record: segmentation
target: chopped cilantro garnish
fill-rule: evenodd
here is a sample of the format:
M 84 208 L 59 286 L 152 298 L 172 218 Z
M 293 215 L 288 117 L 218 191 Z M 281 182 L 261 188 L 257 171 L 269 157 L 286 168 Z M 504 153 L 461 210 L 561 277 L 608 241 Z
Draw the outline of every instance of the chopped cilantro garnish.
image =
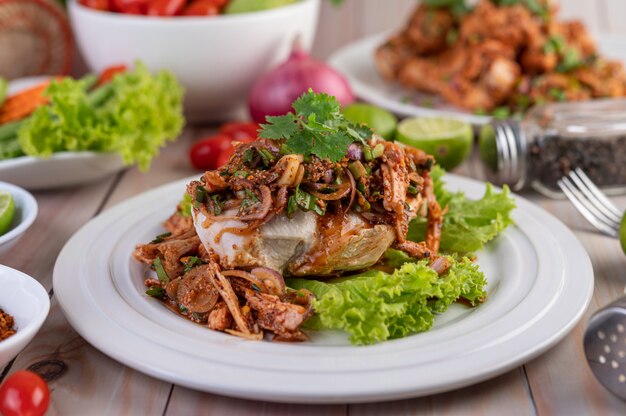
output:
M 171 236 L 171 232 L 168 232 L 157 235 L 150 243 L 151 244 L 155 244 L 163 242 L 165 238 Z
M 166 291 L 162 288 L 157 286 L 152 286 L 154 287 L 149 288 L 145 293 L 150 296 L 160 299 L 164 299 L 166 295 Z
M 585 64 L 581 59 L 578 49 L 574 48 L 568 48 L 564 53 L 562 61 L 558 64 L 556 68 L 557 72 L 566 73 L 578 68 Z
M 197 186 L 195 192 L 194 208 L 199 208 L 201 204 L 203 204 L 206 200 L 207 193 L 205 188 L 201 186 Z
M 241 209 L 246 209 L 254 205 L 259 202 L 259 200 L 255 194 L 251 191 L 247 189 L 244 189 L 244 197 L 242 200 L 241 205 Z
M 267 124 L 261 124 L 259 137 L 276 140 L 286 139 L 282 152 L 301 154 L 306 158 L 312 155 L 335 162 L 339 161 L 344 158 L 351 143 L 356 141 L 363 143 L 372 136 L 372 132 L 368 127 L 347 121 L 340 110 L 340 103 L 333 97 L 323 93 L 315 93 L 310 89 L 295 101 L 292 106 L 296 114 L 291 113 L 281 116 L 270 116 L 266 117 Z
M 195 256 L 192 256 L 188 258 L 188 259 L 184 264 L 184 273 L 188 272 L 193 268 L 200 265 L 204 264 L 203 260 Z
M 223 209 L 223 205 L 221 201 L 220 200 L 220 195 L 216 194 L 215 194 L 210 197 L 211 201 L 212 199 L 213 215 L 219 215 L 221 214 Z
M 295 195 L 293 195 L 289 197 L 287 207 L 287 214 L 288 218 L 291 218 L 295 213 L 298 209 L 298 203 L 297 203 Z
M 270 166 L 271 162 L 273 162 L 275 159 L 274 155 L 268 150 L 263 148 L 257 150 L 265 166 Z
M 157 276 L 159 280 L 162 284 L 166 284 L 169 283 L 170 279 L 167 273 L 164 268 L 160 257 L 158 257 L 153 261 L 153 266 L 157 274 Z

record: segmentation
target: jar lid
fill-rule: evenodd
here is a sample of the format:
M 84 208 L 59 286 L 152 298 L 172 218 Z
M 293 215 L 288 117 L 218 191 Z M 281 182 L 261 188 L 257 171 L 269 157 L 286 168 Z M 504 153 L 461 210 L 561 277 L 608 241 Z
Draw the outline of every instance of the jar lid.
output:
M 54 75 L 63 75 L 70 73 L 73 53 L 73 42 L 68 19 L 64 10 L 58 3 L 52 0 L 0 0 L 0 76 L 10 79 L 23 77 L 49 74 Z
M 495 120 L 481 127 L 479 138 L 479 148 L 484 170 L 488 180 L 498 186 L 506 184 L 516 191 L 522 189 L 526 181 L 527 145 L 526 138 L 518 122 L 511 120 Z

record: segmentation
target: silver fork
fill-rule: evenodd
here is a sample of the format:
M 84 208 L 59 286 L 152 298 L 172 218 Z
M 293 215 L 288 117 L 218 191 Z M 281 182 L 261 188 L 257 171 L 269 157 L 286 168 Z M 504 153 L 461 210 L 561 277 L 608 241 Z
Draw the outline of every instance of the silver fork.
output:
M 620 225 L 623 213 L 619 210 L 589 178 L 579 167 L 557 181 L 558 186 L 577 209 L 590 223 L 600 231 L 610 236 L 615 237 L 619 236 Z

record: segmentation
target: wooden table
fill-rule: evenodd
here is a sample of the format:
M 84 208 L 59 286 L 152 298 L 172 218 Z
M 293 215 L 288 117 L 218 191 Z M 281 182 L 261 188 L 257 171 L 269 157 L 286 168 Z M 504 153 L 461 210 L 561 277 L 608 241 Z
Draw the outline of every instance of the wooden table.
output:
M 120 364 L 94 349 L 74 331 L 60 311 L 52 286 L 52 272 L 56 257 L 67 240 L 84 224 L 101 212 L 133 195 L 174 180 L 196 174 L 187 161 L 187 151 L 192 141 L 210 132 L 210 129 L 187 129 L 177 142 L 169 145 L 155 161 L 149 174 L 142 174 L 133 168 L 91 185 L 76 188 L 35 192 L 41 212 L 34 224 L 13 249 L 0 258 L 0 263 L 20 270 L 38 279 L 50 292 L 52 303 L 50 314 L 42 329 L 31 343 L 16 359 L 0 372 L 0 381 L 14 371 L 36 365 L 48 377 L 52 396 L 49 415 L 133 414 L 177 415 L 198 414 L 221 415 L 278 415 L 287 414 L 366 415 L 417 414 L 554 415 L 626 414 L 626 404 L 610 394 L 599 385 L 588 368 L 583 355 L 582 338 L 585 324 L 591 313 L 623 293 L 626 282 L 626 258 L 621 251 L 617 240 L 601 236 L 590 227 L 567 201 L 554 201 L 532 194 L 526 196 L 559 218 L 573 230 L 586 248 L 593 262 L 596 285 L 591 305 L 583 319 L 563 341 L 542 356 L 497 378 L 460 390 L 416 399 L 370 404 L 320 406 L 277 404 L 236 399 L 198 392 L 152 378 Z M 456 172 L 480 178 L 478 162 L 470 161 Z M 621 208 L 626 208 L 626 197 L 613 199 Z

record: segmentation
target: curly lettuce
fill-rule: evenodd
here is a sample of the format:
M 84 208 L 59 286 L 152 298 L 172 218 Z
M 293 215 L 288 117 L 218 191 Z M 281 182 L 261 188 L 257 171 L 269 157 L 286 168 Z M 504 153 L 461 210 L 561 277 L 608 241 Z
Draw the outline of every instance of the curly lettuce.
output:
M 52 82 L 45 93 L 49 97 L 50 105 L 39 107 L 18 131 L 19 144 L 25 154 L 38 157 L 48 157 L 58 151 L 90 151 L 119 153 L 126 164 L 136 163 L 144 172 L 165 143 L 176 138 L 181 131 L 184 123 L 182 108 L 183 89 L 170 72 L 164 70 L 153 76 L 143 64 L 137 63 L 134 69 L 117 75 L 108 83 L 90 92 L 91 79 L 76 80 L 68 78 Z
M 491 184 L 486 185 L 485 193 L 481 199 L 475 200 L 468 200 L 462 192 L 451 193 L 445 189 L 445 183 L 442 178 L 444 171 L 436 166 L 431 173 L 435 187 L 435 195 L 442 208 L 448 207 L 444 218 L 441 241 L 441 251 L 449 253 L 471 253 L 482 249 L 487 242 L 493 239 L 507 227 L 513 223 L 511 212 L 515 207 L 515 203 L 507 186 L 503 187 L 502 192 L 496 192 Z M 426 220 L 420 217 L 411 222 L 407 238 L 413 241 L 423 241 L 426 229 Z
M 295 278 L 288 279 L 288 286 L 295 289 L 306 288 L 315 294 L 314 306 L 316 313 L 306 324 L 308 328 L 317 330 L 328 329 L 339 329 L 349 333 L 351 342 L 357 344 L 371 344 L 389 339 L 400 338 L 410 334 L 425 331 L 432 327 L 435 315 L 446 310 L 448 306 L 459 299 L 464 299 L 472 305 L 476 305 L 486 299 L 486 280 L 476 265 L 466 258 L 458 259 L 447 257 L 453 265 L 445 275 L 439 276 L 424 260 L 416 262 L 405 254 L 390 249 L 387 256 L 393 258 L 388 264 L 401 265 L 390 273 L 379 270 L 370 270 L 357 275 L 323 282 L 319 281 Z

